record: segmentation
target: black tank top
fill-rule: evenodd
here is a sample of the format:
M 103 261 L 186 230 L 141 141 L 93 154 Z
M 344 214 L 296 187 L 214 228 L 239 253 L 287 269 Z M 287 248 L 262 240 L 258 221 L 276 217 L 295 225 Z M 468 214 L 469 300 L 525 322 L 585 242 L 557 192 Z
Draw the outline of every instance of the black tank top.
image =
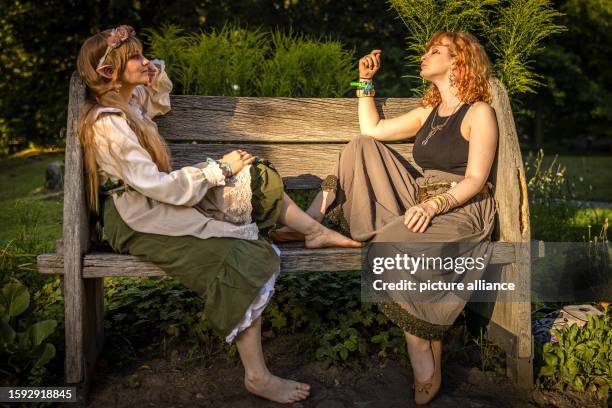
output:
M 467 166 L 469 142 L 462 137 L 460 129 L 462 121 L 471 104 L 465 103 L 451 117 L 441 117 L 436 114 L 437 107 L 433 109 L 424 124 L 419 130 L 416 135 L 413 150 L 413 157 L 416 163 L 424 170 L 428 170 L 432 169 L 445 171 L 453 174 L 464 175 Z M 445 126 L 429 138 L 425 146 L 422 143 L 430 132 L 433 119 L 433 126 L 441 125 L 449 118 Z

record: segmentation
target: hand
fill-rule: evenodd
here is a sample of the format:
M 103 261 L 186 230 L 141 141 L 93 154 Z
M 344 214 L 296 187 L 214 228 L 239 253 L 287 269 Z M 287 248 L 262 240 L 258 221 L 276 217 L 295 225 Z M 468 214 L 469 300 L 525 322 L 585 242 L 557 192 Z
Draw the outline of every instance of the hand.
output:
M 160 69 L 157 65 L 153 63 L 149 63 L 147 66 L 148 70 L 149 81 L 149 85 L 153 83 L 154 80 L 157 76 L 161 70 Z
M 436 211 L 435 204 L 421 203 L 421 204 L 411 207 L 406 211 L 404 223 L 410 231 L 422 233 L 426 230 L 431 220 L 435 215 Z
M 380 67 L 380 60 L 381 50 L 375 49 L 371 53 L 366 55 L 359 60 L 359 75 L 360 79 L 372 79 Z
M 232 170 L 232 174 L 235 175 L 241 171 L 246 165 L 252 164 L 256 157 L 242 150 L 236 150 L 224 155 L 221 160 L 227 162 L 230 166 Z

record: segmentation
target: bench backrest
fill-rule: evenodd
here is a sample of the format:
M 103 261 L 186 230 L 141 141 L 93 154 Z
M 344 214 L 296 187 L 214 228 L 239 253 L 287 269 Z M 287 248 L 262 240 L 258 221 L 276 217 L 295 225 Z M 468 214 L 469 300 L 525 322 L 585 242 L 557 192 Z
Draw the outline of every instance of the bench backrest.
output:
M 172 111 L 156 120 L 161 134 L 167 141 L 172 153 L 174 169 L 202 161 L 206 156 L 215 157 L 239 147 L 271 161 L 283 176 L 288 189 L 303 189 L 316 188 L 337 159 L 341 146 L 359 134 L 356 98 L 281 98 L 217 97 L 178 95 L 171 97 Z M 506 242 L 528 242 L 530 238 L 529 213 L 524 170 L 514 121 L 507 93 L 500 81 L 491 79 L 493 106 L 496 112 L 499 129 L 499 145 L 490 180 L 496 185 L 495 196 L 498 206 L 498 217 L 494 239 Z M 82 151 L 76 135 L 78 113 L 85 97 L 85 88 L 76 72 L 71 79 L 67 139 L 66 159 L 64 227 L 64 243 L 67 248 L 71 240 L 78 241 L 82 252 L 87 251 L 89 234 L 85 203 Z M 376 105 L 382 117 L 395 117 L 419 105 L 418 98 L 376 98 Z M 404 160 L 409 169 L 420 170 L 412 158 L 412 142 L 403 142 L 390 145 Z

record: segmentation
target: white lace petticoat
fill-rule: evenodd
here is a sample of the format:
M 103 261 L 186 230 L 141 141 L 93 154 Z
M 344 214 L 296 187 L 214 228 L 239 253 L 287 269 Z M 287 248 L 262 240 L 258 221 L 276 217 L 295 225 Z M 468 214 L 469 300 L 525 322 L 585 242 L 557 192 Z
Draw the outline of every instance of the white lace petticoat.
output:
M 247 309 L 241 321 L 239 322 L 225 339 L 229 343 L 233 342 L 237 335 L 244 330 L 251 326 L 252 322 L 260 316 L 271 298 L 275 290 L 275 282 L 280 272 L 280 269 L 273 274 L 261 289 L 259 293 Z M 276 245 L 272 244 L 272 246 L 279 257 L 281 253 L 280 250 Z

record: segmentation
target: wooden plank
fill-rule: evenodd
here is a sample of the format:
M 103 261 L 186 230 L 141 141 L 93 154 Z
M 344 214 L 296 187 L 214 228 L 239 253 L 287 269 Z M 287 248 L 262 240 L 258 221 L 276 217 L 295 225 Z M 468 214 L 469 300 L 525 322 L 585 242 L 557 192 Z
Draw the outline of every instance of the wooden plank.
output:
M 492 79 L 491 83 L 493 99 L 492 105 L 496 113 L 499 130 L 498 150 L 490 178 L 495 184 L 495 197 L 498 205 L 497 226 L 493 239 L 505 242 L 525 243 L 530 241 L 529 209 L 524 169 L 513 116 L 506 90 L 500 80 Z M 479 314 L 490 317 L 491 321 L 516 337 L 516 342 L 512 343 L 516 350 L 505 350 L 507 354 L 514 356 L 507 367 L 509 376 L 518 375 L 518 382 L 522 385 L 530 387 L 533 381 L 532 364 L 531 302 L 496 302 L 491 310 L 487 310 L 487 303 L 471 303 L 467 306 Z M 517 283 L 519 293 L 530 293 L 531 277 L 531 249 L 527 245 L 516 263 L 502 266 L 501 275 L 502 281 L 512 281 Z
M 311 272 L 315 271 L 328 272 L 351 270 L 360 270 L 362 266 L 362 250 L 345 248 L 305 249 L 302 243 L 279 244 L 281 252 L 281 272 Z M 164 272 L 155 265 L 134 256 L 119 254 L 112 252 L 93 252 L 84 256 L 83 263 L 83 277 L 88 278 L 99 278 L 109 276 L 165 276 Z M 518 257 L 522 256 L 516 245 L 508 243 L 496 243 L 490 263 L 492 265 L 501 265 L 516 262 Z M 61 254 L 42 254 L 37 257 L 39 274 L 56 274 L 61 273 L 63 260 Z
M 360 134 L 358 119 L 358 98 L 270 98 L 173 95 L 171 99 L 172 109 L 168 114 L 156 118 L 160 132 L 165 139 L 175 141 L 267 142 L 280 140 L 286 142 L 346 142 Z M 382 117 L 396 117 L 420 105 L 417 98 L 375 98 L 377 106 Z
M 338 159 L 341 150 L 345 144 L 273 144 L 267 145 L 247 144 L 243 145 L 231 144 L 175 144 L 169 144 L 173 159 L 173 168 L 177 169 L 203 161 L 208 157 L 219 158 L 226 153 L 239 148 L 259 157 L 268 159 L 283 177 L 287 189 L 302 189 L 319 188 L 322 179 L 330 173 Z M 413 142 L 405 143 L 391 143 L 387 145 L 416 178 L 421 170 L 412 157 Z
M 66 143 L 65 164 L 64 208 L 63 212 L 64 262 L 65 322 L 65 344 L 66 348 L 65 377 L 67 383 L 79 383 L 85 380 L 84 359 L 85 352 L 84 337 L 85 291 L 84 284 L 81 274 L 81 259 L 83 254 L 87 252 L 89 235 L 88 228 L 88 221 L 86 215 L 82 150 L 77 137 L 78 120 L 80 109 L 85 99 L 85 87 L 76 71 L 71 78 L 70 87 Z

